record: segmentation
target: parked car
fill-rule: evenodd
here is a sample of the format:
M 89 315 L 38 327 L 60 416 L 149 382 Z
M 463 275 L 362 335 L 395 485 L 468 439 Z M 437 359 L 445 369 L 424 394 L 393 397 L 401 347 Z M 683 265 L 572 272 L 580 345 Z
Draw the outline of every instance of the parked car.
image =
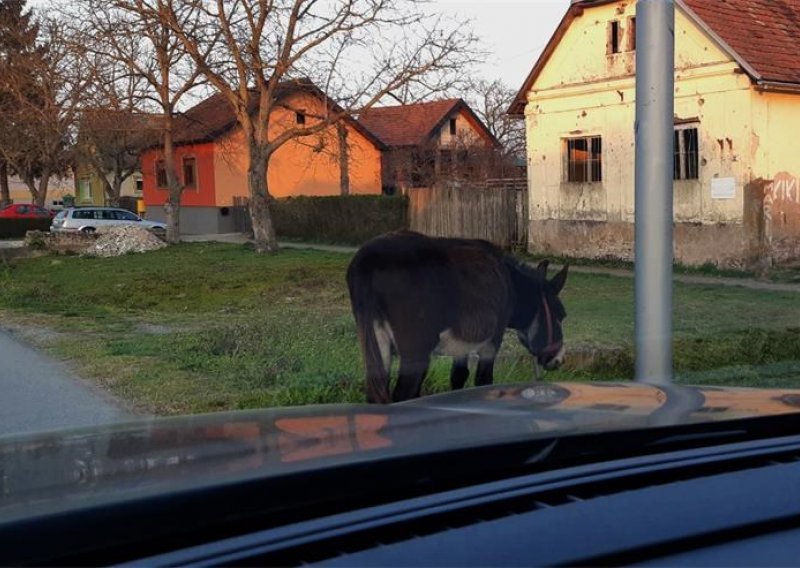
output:
M 68 208 L 58 212 L 53 221 L 51 227 L 51 232 L 82 232 L 91 233 L 103 227 L 126 225 L 138 225 L 156 232 L 166 232 L 166 224 L 148 221 L 129 211 L 124 209 L 109 207 L 81 207 L 79 208 Z
M 31 219 L 52 218 L 56 213 L 43 207 L 32 204 L 12 204 L 0 210 L 0 218 Z

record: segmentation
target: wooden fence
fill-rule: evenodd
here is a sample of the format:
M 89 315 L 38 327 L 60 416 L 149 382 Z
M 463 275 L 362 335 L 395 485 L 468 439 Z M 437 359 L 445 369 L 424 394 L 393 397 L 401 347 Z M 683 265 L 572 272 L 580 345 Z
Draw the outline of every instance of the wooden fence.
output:
M 416 188 L 408 190 L 410 229 L 432 236 L 478 238 L 488 240 L 504 248 L 527 247 L 528 219 L 528 202 L 527 181 L 523 179 L 495 179 L 479 184 L 441 185 L 430 188 Z

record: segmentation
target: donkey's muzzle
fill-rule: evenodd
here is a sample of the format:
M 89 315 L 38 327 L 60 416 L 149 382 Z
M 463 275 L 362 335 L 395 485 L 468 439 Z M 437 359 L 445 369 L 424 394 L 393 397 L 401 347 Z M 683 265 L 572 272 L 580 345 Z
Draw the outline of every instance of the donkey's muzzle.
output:
M 539 364 L 547 370 L 553 370 L 557 369 L 563 365 L 565 358 L 565 348 L 562 342 L 558 342 L 548 346 L 538 357 Z

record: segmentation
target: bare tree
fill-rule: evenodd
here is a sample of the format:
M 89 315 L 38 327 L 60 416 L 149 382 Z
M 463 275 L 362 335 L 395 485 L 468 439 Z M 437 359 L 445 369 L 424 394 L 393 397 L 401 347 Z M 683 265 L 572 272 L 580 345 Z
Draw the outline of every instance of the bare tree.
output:
M 471 107 L 478 116 L 486 125 L 490 131 L 502 144 L 504 153 L 507 158 L 514 159 L 524 158 L 526 153 L 524 121 L 508 115 L 507 111 L 517 94 L 515 90 L 509 87 L 499 80 L 490 81 L 484 80 L 475 80 L 470 84 L 468 100 Z
M 466 26 L 449 26 L 440 18 L 432 17 L 423 10 L 424 0 L 173 0 L 138 0 L 138 4 L 150 4 L 150 17 L 158 16 L 180 40 L 198 68 L 230 105 L 244 134 L 249 153 L 248 176 L 251 216 L 257 252 L 274 252 L 278 248 L 268 204 L 269 191 L 267 174 L 270 159 L 279 148 L 291 140 L 311 136 L 328 128 L 355 111 L 372 106 L 388 94 L 411 86 L 420 94 L 445 91 L 464 71 L 464 65 L 474 57 L 474 37 Z M 281 105 L 281 90 L 290 82 L 302 88 L 304 79 L 309 79 L 331 97 L 324 112 L 303 124 L 292 125 L 278 131 L 270 128 L 272 112 Z M 202 12 L 190 26 L 180 12 L 189 8 Z M 210 43 L 221 38 L 219 49 L 210 49 Z
M 10 121 L 0 134 L 0 151 L 4 160 L 20 177 L 29 189 L 34 203 L 44 206 L 51 177 L 64 175 L 69 168 L 77 118 L 92 81 L 91 71 L 83 63 L 84 54 L 54 20 L 41 19 L 40 25 L 40 43 L 35 52 L 25 59 L 25 64 L 16 66 L 0 78 L 0 88 L 11 101 Z
M 73 18 L 92 40 L 87 42 L 87 48 L 118 72 L 102 75 L 102 84 L 107 92 L 123 81 L 132 77 L 147 85 L 142 94 L 127 101 L 126 106 L 156 113 L 160 116 L 156 122 L 160 136 L 160 147 L 167 180 L 168 198 L 165 207 L 167 222 L 167 241 L 174 243 L 180 240 L 180 211 L 181 197 L 184 187 L 177 170 L 175 154 L 176 119 L 180 104 L 195 89 L 203 83 L 201 74 L 186 53 L 182 42 L 167 24 L 167 20 L 174 20 L 188 33 L 201 33 L 197 27 L 201 21 L 200 10 L 189 2 L 181 3 L 171 0 L 80 0 L 67 10 L 66 16 Z M 206 38 L 205 49 L 213 49 L 214 41 Z

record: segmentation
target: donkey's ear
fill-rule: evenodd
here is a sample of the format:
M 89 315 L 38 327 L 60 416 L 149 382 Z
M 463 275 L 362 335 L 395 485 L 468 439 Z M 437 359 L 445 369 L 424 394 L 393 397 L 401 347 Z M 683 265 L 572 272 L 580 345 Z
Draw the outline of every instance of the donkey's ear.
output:
M 536 270 L 542 274 L 542 276 L 546 277 L 550 262 L 549 260 L 544 260 L 539 263 Z
M 569 265 L 568 264 L 563 267 L 563 269 L 549 282 L 553 288 L 553 292 L 557 295 L 562 291 L 566 282 L 568 274 Z

